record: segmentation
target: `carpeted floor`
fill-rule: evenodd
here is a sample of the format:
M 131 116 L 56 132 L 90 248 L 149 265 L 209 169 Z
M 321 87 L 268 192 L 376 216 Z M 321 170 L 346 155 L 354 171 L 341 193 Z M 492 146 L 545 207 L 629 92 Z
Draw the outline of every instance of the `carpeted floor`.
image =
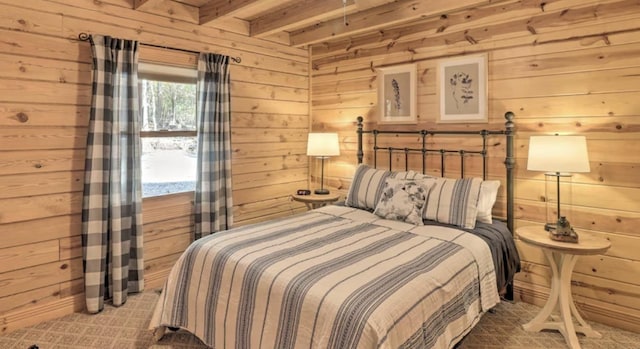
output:
M 203 349 L 207 348 L 197 338 L 186 332 L 181 331 L 165 335 L 161 341 L 155 342 L 152 337 L 152 332 L 146 329 L 158 296 L 155 292 L 146 292 L 141 294 L 131 296 L 123 307 L 116 308 L 108 306 L 98 315 L 75 314 L 40 324 L 30 328 L 18 330 L 0 338 L 0 349 L 26 349 L 35 344 L 41 349 L 85 349 L 89 348 L 110 349 L 145 349 L 149 348 L 162 349 Z M 552 331 L 537 333 L 526 333 L 520 326 L 534 317 L 541 308 L 525 303 L 503 303 L 496 307 L 495 313 L 485 314 L 479 323 L 465 339 L 459 349 L 568 349 L 563 338 L 558 332 Z M 582 349 L 640 349 L 640 334 L 620 330 L 591 322 L 593 328 L 602 334 L 602 339 L 593 339 L 578 335 Z

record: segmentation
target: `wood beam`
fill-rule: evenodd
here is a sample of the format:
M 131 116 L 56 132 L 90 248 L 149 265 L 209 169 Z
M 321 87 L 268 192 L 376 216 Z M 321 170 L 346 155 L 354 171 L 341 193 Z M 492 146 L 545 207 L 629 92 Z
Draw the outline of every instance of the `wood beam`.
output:
M 416 44 L 428 36 L 430 40 L 418 46 L 442 45 L 445 40 L 453 40 L 451 34 L 455 33 L 455 43 L 458 37 L 464 37 L 463 31 L 475 31 L 479 28 L 485 28 L 486 33 L 477 40 L 481 40 L 488 35 L 495 35 L 493 30 L 487 28 L 495 28 L 497 24 L 508 23 L 516 28 L 526 28 L 527 24 L 514 24 L 515 18 L 504 16 L 506 12 L 518 13 L 518 19 L 529 20 L 543 12 L 537 3 L 524 1 L 511 1 L 510 3 L 493 6 L 487 6 L 477 9 L 469 9 L 451 13 L 446 16 L 438 16 L 372 32 L 313 45 L 314 60 L 319 60 L 328 57 L 346 56 L 353 57 L 357 51 L 359 56 L 367 52 L 386 46 L 390 51 L 396 50 L 398 45 L 406 48 L 405 43 Z
M 340 1 L 330 1 L 305 0 L 298 1 L 284 8 L 267 13 L 251 21 L 250 28 L 251 36 L 260 37 L 265 37 L 280 32 L 312 25 L 321 21 L 325 21 L 329 18 L 342 18 L 343 13 L 349 14 L 396 1 L 397 0 L 347 0 L 345 5 Z
M 335 39 L 408 22 L 420 18 L 440 16 L 452 12 L 475 7 L 479 7 L 504 2 L 509 0 L 460 0 L 456 1 L 446 0 L 418 1 L 414 0 L 401 0 L 372 8 L 347 16 L 347 26 L 341 18 L 332 20 L 291 32 L 291 46 L 302 46 L 317 43 L 329 39 Z
M 395 2 L 397 1 L 395 0 L 355 0 L 357 6 L 360 11 L 370 8 L 371 8 L 383 5 L 388 3 Z
M 153 4 L 159 2 L 156 0 L 134 0 L 133 3 L 134 7 L 132 7 L 136 10 L 141 10 L 149 8 L 153 6 Z
M 221 17 L 232 15 L 243 8 L 257 3 L 264 0 L 214 0 L 207 3 L 199 8 L 200 13 L 199 14 L 200 24 L 204 24 Z
M 330 1 L 305 0 L 298 1 L 284 8 L 267 13 L 251 21 L 250 28 L 251 36 L 260 37 L 264 37 L 280 31 L 286 31 L 296 27 L 298 28 L 316 23 L 327 17 L 331 18 L 340 16 L 345 11 L 352 12 L 358 8 L 354 0 L 348 0 L 345 7 L 341 1 Z

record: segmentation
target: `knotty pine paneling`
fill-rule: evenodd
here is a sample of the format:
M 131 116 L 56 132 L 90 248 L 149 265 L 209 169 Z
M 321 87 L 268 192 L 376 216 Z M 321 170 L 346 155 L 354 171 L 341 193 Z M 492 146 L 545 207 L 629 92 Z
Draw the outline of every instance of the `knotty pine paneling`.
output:
M 82 278 L 82 258 L 76 258 L 76 259 L 56 261 L 27 268 L 5 272 L 0 274 L 0 292 L 4 297 L 52 285 L 59 284 L 69 281 Z M 3 313 L 3 318 L 8 315 Z
M 80 221 L 80 213 L 76 214 L 57 216 L 46 218 L 41 218 L 34 220 L 14 222 L 16 223 L 1 224 L 0 235 L 0 239 L 4 248 L 35 243 L 48 240 L 56 240 L 80 235 L 81 231 L 81 225 L 76 223 Z
M 77 84 L 85 84 L 91 80 L 91 64 L 78 64 L 78 62 L 62 61 L 54 61 L 47 59 L 32 57 L 24 57 L 7 54 L 0 54 L 0 69 L 7 78 L 41 80 L 63 82 Z
M 82 204 L 82 192 L 69 192 L 65 193 L 21 197 L 15 198 L 0 199 L 0 227 L 7 223 L 14 223 L 50 217 L 80 213 Z M 40 229 L 46 229 L 45 226 Z
M 46 104 L 42 105 L 34 104 L 20 104 L 8 103 L 3 102 L 0 108 L 0 125 L 3 126 L 23 127 L 42 126 L 46 127 L 53 126 L 72 127 L 87 126 L 89 121 L 89 114 L 90 106 L 68 105 Z
M 84 171 L 70 171 L 68 172 L 57 172 L 28 174 L 8 175 L 2 176 L 3 180 L 0 184 L 0 199 L 4 198 L 21 197 L 48 194 L 82 191 L 83 185 Z
M 171 268 L 182 254 L 181 252 L 175 254 L 163 256 L 159 258 L 151 259 L 145 261 L 145 289 L 161 289 L 171 269 Z
M 637 228 L 640 223 L 640 213 L 631 211 L 620 211 L 600 208 L 569 206 L 568 211 L 570 214 L 572 224 L 575 228 L 582 229 L 590 229 L 599 232 L 626 234 L 632 236 L 637 237 Z M 544 222 L 546 218 L 544 201 L 541 198 L 534 201 L 522 199 L 518 200 L 516 213 L 516 217 L 523 220 L 537 222 Z
M 329 185 L 346 193 L 355 167 L 355 120 L 358 115 L 365 117 L 365 128 L 377 127 L 377 83 L 376 68 L 409 63 L 417 63 L 418 81 L 417 95 L 419 120 L 416 129 L 502 129 L 506 110 L 516 114 L 516 226 L 541 225 L 546 221 L 544 174 L 525 170 L 530 135 L 561 133 L 586 135 L 592 172 L 573 176 L 571 198 L 566 197 L 568 217 L 576 228 L 610 239 L 612 247 L 604 256 L 580 257 L 572 282 L 574 297 L 586 318 L 640 332 L 640 258 L 636 252 L 640 247 L 640 156 L 640 59 L 640 13 L 637 2 L 621 0 L 588 1 L 560 0 L 542 4 L 527 2 L 514 2 L 466 10 L 435 19 L 418 20 L 379 32 L 359 35 L 312 47 L 312 130 L 338 132 L 341 140 L 341 156 L 330 160 Z M 488 91 L 489 122 L 485 124 L 440 125 L 435 122 L 438 109 L 436 71 L 439 60 L 473 53 L 486 53 L 488 58 Z M 523 260 L 523 271 L 517 276 L 516 296 L 527 302 L 543 304 L 549 293 L 549 269 L 539 250 L 518 241 Z M 490 177 L 498 176 L 505 148 L 499 145 L 490 156 L 499 163 L 489 165 Z M 393 157 L 393 168 L 404 167 L 404 155 Z M 494 212 L 503 212 L 501 193 Z M 388 156 L 379 154 L 378 161 L 387 167 Z M 478 174 L 477 165 L 470 164 L 469 174 Z M 456 168 L 455 162 L 446 161 L 448 170 Z M 365 162 L 372 162 L 372 156 L 365 153 Z
M 307 209 L 305 205 L 301 203 L 293 201 L 289 195 L 276 197 L 274 199 L 257 202 L 235 205 L 234 206 L 234 215 L 241 215 L 247 219 L 237 224 L 242 225 L 259 222 L 264 219 L 265 215 L 275 216 L 280 217 L 306 211 Z
M 176 234 L 175 231 L 181 232 L 186 229 L 191 229 L 193 225 L 192 215 L 184 215 L 179 217 L 170 219 L 164 219 L 156 222 L 144 221 L 144 233 L 145 241 L 150 241 L 172 235 Z
M 60 248 L 58 240 L 50 240 L 41 242 L 9 248 L 0 249 L 0 273 L 26 268 L 30 266 L 44 264 L 50 262 L 58 261 Z
M 144 251 L 145 259 L 152 260 L 165 256 L 183 252 L 192 240 L 191 234 L 187 233 L 154 240 L 145 242 L 144 247 Z
M 19 310 L 27 308 L 27 309 L 35 303 L 51 302 L 59 300 L 60 288 L 59 284 L 55 284 L 48 286 L 42 287 L 29 291 L 4 297 L 2 303 L 0 303 L 0 312 L 3 313 L 15 312 Z
M 80 31 L 138 40 L 142 42 L 188 50 L 214 52 L 242 58 L 242 63 L 231 65 L 232 170 L 237 187 L 234 191 L 236 225 L 252 223 L 303 211 L 303 206 L 289 202 L 289 194 L 298 187 L 305 187 L 308 179 L 306 136 L 309 126 L 309 50 L 282 45 L 273 41 L 249 37 L 246 25 L 232 19 L 221 24 L 200 26 L 187 5 L 166 0 L 167 11 L 135 11 L 128 0 L 107 0 L 98 2 L 39 0 L 23 2 L 0 0 L 0 170 L 0 316 L 0 334 L 49 318 L 82 309 L 81 215 L 84 161 L 91 97 L 91 52 L 89 43 L 76 40 Z M 173 264 L 193 238 L 193 193 L 182 193 L 143 200 L 146 278 L 149 287 L 160 287 Z M 196 54 L 141 45 L 140 61 L 196 68 Z
M 84 170 L 84 149 L 67 149 L 65 150 L 42 150 L 12 151 L 2 150 L 0 161 L 0 175 L 40 173 L 63 171 L 73 171 Z
M 43 128 L 36 128 L 16 127 L 11 126 L 0 129 L 0 147 L 5 150 L 31 150 L 35 151 L 42 150 L 65 149 L 81 149 L 86 146 L 87 128 L 83 127 L 58 127 L 54 126 Z
M 194 231 L 193 218 L 193 193 L 178 193 L 165 196 L 147 198 L 143 200 L 144 243 L 145 273 L 145 288 L 156 288 L 161 287 L 172 265 L 192 240 Z

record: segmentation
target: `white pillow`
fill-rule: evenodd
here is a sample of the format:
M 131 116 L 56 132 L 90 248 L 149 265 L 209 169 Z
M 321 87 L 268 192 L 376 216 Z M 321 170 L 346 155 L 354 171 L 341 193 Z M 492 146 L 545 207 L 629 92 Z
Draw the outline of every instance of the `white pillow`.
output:
M 440 178 L 435 178 L 436 182 L 430 193 L 426 209 L 424 212 L 424 218 L 438 222 L 459 226 L 465 228 L 474 229 L 478 210 L 477 206 L 480 193 L 480 188 L 483 181 L 481 178 L 466 178 L 462 179 Z
M 478 208 L 477 217 L 477 221 L 490 224 L 492 223 L 492 210 L 494 205 L 496 201 L 498 190 L 501 184 L 501 182 L 497 180 L 486 180 L 482 182 L 480 190 L 480 194 L 477 207 Z
M 431 189 L 435 183 L 434 179 L 411 180 L 401 179 L 387 178 L 379 201 L 376 206 L 374 213 L 382 218 L 401 221 L 418 225 L 424 225 L 422 218 L 424 209 Z

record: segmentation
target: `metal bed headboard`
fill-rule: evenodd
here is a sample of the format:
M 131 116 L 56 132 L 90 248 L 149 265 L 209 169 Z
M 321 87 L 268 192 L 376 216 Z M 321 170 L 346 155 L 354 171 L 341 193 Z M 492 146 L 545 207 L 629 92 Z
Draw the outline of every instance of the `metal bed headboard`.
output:
M 377 168 L 377 159 L 378 151 L 387 151 L 389 155 L 389 170 L 392 169 L 393 153 L 403 152 L 405 156 L 405 171 L 409 166 L 409 153 L 415 153 L 422 154 L 422 173 L 426 173 L 427 155 L 439 155 L 441 177 L 445 172 L 445 155 L 457 154 L 460 156 L 461 174 L 464 178 L 465 156 L 469 154 L 481 155 L 482 159 L 482 177 L 486 180 L 487 164 L 487 137 L 491 135 L 504 135 L 506 139 L 506 156 L 504 161 L 506 172 L 507 213 L 506 222 L 509 230 L 514 233 L 514 168 L 515 164 L 514 139 L 515 125 L 513 121 L 515 114 L 509 111 L 504 116 L 506 120 L 504 130 L 459 131 L 437 130 L 404 130 L 400 131 L 392 130 L 363 130 L 363 116 L 357 116 L 357 139 L 358 143 L 357 154 L 358 164 L 362 163 L 364 158 L 363 143 L 363 134 L 373 134 L 373 166 Z M 427 147 L 427 136 L 444 135 L 456 136 L 460 135 L 477 136 L 482 138 L 482 150 L 448 149 L 435 149 Z M 378 146 L 378 135 L 417 135 L 421 137 L 421 148 L 382 147 Z

